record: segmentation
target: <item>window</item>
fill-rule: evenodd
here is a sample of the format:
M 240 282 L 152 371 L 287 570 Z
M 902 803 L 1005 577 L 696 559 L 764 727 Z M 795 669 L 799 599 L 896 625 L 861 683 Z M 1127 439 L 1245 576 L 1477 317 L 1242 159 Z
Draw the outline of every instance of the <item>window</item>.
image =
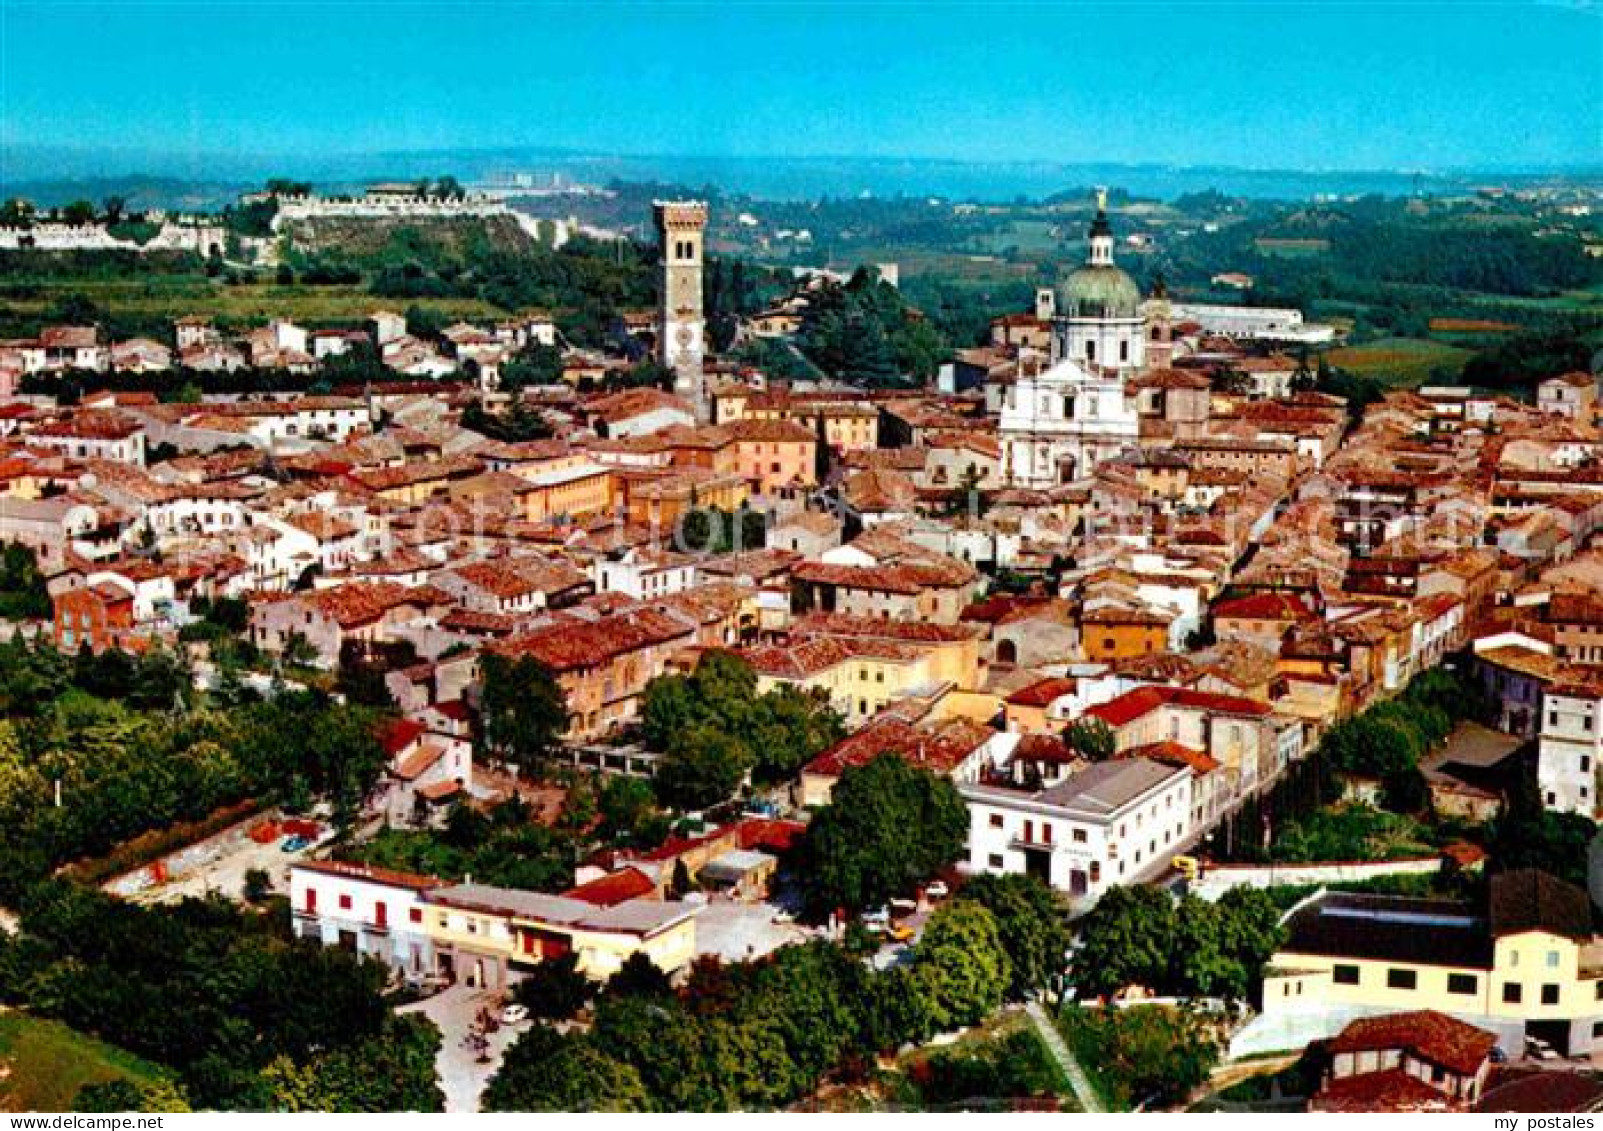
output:
M 420 925 L 423 921 L 423 913 L 421 908 L 414 907 L 409 910 L 409 922 Z
M 352 897 L 348 894 L 341 894 L 338 899 L 338 905 L 341 910 L 350 910 L 352 907 Z
M 1094 884 L 1100 880 L 1101 870 L 1099 861 L 1092 861 L 1089 869 L 1090 879 Z
M 1346 985 L 1357 985 L 1360 981 L 1360 970 L 1358 966 L 1350 964 L 1336 964 L 1332 970 L 1332 979 L 1335 984 Z
M 1387 988 L 1410 990 L 1416 989 L 1417 977 L 1416 971 L 1398 968 L 1390 968 L 1387 972 Z
M 1522 987 L 1520 983 L 1506 982 L 1503 987 L 1502 994 L 1502 1001 L 1507 1004 L 1519 1004 L 1522 1000 Z
M 989 818 L 989 826 L 993 828 L 1003 828 L 1005 823 L 1002 815 L 998 814 L 991 814 Z M 1599 986 L 1603 986 L 1602 982 Z
M 1472 995 L 1477 991 L 1478 980 L 1474 975 L 1462 974 L 1449 974 L 1447 986 L 1449 994 Z
M 1556 984 L 1549 983 L 1542 986 L 1541 995 L 1541 1001 L 1543 1005 L 1558 1005 L 1560 996 L 1560 987 Z
M 1560 954 L 1556 951 L 1548 951 L 1545 955 L 1545 962 L 1547 967 L 1551 969 L 1555 969 L 1559 967 Z
M 1071 838 L 1074 843 L 1086 843 L 1087 839 L 1087 835 L 1084 829 L 1076 828 L 1072 832 Z M 1603 991 L 1603 981 L 1598 982 L 1601 991 Z M 1602 992 L 1599 996 L 1603 996 Z
M 1003 866 L 1003 857 L 999 854 L 991 854 L 988 858 L 988 866 L 994 869 L 1001 869 Z

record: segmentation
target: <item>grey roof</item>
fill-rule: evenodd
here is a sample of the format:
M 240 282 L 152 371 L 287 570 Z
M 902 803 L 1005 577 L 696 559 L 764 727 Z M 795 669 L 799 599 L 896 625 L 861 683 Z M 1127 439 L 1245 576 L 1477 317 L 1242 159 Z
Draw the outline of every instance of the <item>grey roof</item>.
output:
M 1108 821 L 1121 810 L 1158 788 L 1191 774 L 1190 767 L 1164 764 L 1142 757 L 1136 757 L 1094 764 L 1047 788 L 1033 793 L 1000 786 L 959 784 L 959 791 L 966 799 L 1050 815 L 1067 815 L 1093 821 Z
M 679 902 L 636 899 L 605 908 L 574 898 L 480 884 L 459 884 L 431 891 L 427 896 L 428 902 L 464 909 L 539 921 L 574 928 L 645 935 L 652 934 L 692 917 L 698 912 L 695 907 Z
M 1093 764 L 1043 791 L 1041 795 L 1042 800 L 1102 815 L 1110 815 L 1175 777 L 1190 774 L 1189 768 L 1161 764 L 1142 756 Z

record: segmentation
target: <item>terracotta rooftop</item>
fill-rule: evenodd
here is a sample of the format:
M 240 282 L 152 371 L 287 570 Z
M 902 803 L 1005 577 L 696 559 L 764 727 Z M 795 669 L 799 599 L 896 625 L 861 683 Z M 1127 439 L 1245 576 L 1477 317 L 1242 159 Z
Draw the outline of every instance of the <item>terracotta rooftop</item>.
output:
M 1434 1010 L 1420 1010 L 1356 1019 L 1326 1044 L 1331 1054 L 1404 1049 L 1425 1060 L 1460 1075 L 1470 1075 L 1478 1071 L 1488 1056 L 1497 1039 L 1495 1034 Z

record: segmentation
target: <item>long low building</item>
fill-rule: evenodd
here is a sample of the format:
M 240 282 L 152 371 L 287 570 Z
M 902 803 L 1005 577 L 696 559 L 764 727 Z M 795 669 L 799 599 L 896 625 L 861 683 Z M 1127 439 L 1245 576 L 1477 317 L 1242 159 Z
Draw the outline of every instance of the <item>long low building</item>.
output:
M 641 952 L 668 974 L 687 966 L 695 955 L 697 907 L 682 902 L 640 898 L 604 905 L 577 898 L 469 883 L 451 884 L 436 878 L 358 864 L 306 860 L 292 867 L 290 893 L 295 934 L 372 957 L 415 979 L 440 978 L 486 988 L 504 988 L 511 966 L 529 966 L 573 952 L 580 971 L 598 980 L 609 978 L 633 955 Z
M 1584 1055 L 1603 1045 L 1603 950 L 1593 933 L 1587 893 L 1535 869 L 1493 875 L 1485 905 L 1460 900 L 1420 899 L 1363 893 L 1320 893 L 1295 909 L 1284 921 L 1289 937 L 1265 969 L 1262 1018 L 1284 1033 L 1296 1027 L 1302 1040 L 1328 1035 L 1317 1027 L 1361 1015 L 1417 1009 L 1436 1009 L 1498 1033 L 1506 1047 L 1521 1050 L 1525 1038 L 1540 1038 L 1565 1055 Z

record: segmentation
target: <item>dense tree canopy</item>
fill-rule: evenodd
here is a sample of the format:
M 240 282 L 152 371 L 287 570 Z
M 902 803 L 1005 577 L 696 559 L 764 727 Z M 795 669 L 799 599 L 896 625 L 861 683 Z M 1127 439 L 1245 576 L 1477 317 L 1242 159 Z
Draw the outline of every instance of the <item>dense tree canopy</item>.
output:
M 565 696 L 550 670 L 530 656 L 510 658 L 488 650 L 480 658 L 481 690 L 479 749 L 483 755 L 493 760 L 535 770 L 544 766 L 568 727 L 569 715 Z
M 0 937 L 0 1000 L 52 1017 L 176 1070 L 196 1106 L 255 1109 L 439 1110 L 442 1101 L 433 1077 L 438 1035 L 426 1020 L 394 1018 L 382 997 L 384 969 L 340 950 L 278 935 L 274 922 L 215 899 L 154 908 L 136 906 L 70 883 L 51 881 L 33 888 L 22 901 L 22 934 Z
M 790 778 L 804 763 L 844 735 L 844 725 L 824 695 L 783 687 L 758 695 L 756 674 L 749 664 L 728 652 L 716 651 L 705 655 L 690 676 L 669 675 L 653 680 L 646 689 L 642 723 L 647 744 L 667 753 L 656 784 L 664 802 L 684 808 L 701 808 L 729 798 L 749 771 L 762 784 Z
M 1064 972 L 1070 939 L 1065 912 L 1051 889 L 1035 877 L 1020 873 L 1004 875 L 983 874 L 972 877 L 962 889 L 962 898 L 985 906 L 995 918 L 999 937 L 1010 964 L 1009 997 L 1017 1001 L 1051 987 L 1052 978 Z
M 1080 924 L 1080 944 L 1074 956 L 1070 980 L 1080 997 L 1108 996 L 1128 986 L 1141 986 L 1165 995 L 1245 998 L 1258 986 L 1263 965 L 1283 939 L 1278 909 L 1267 894 L 1253 889 L 1234 889 L 1212 904 L 1190 895 L 1177 902 L 1164 889 L 1146 886 L 1110 888 Z
M 813 818 L 803 844 L 802 875 L 809 903 L 815 912 L 826 913 L 838 907 L 857 911 L 909 892 L 959 856 L 968 827 L 968 810 L 952 783 L 893 754 L 883 754 L 863 766 L 847 768 L 833 789 L 832 801 Z

